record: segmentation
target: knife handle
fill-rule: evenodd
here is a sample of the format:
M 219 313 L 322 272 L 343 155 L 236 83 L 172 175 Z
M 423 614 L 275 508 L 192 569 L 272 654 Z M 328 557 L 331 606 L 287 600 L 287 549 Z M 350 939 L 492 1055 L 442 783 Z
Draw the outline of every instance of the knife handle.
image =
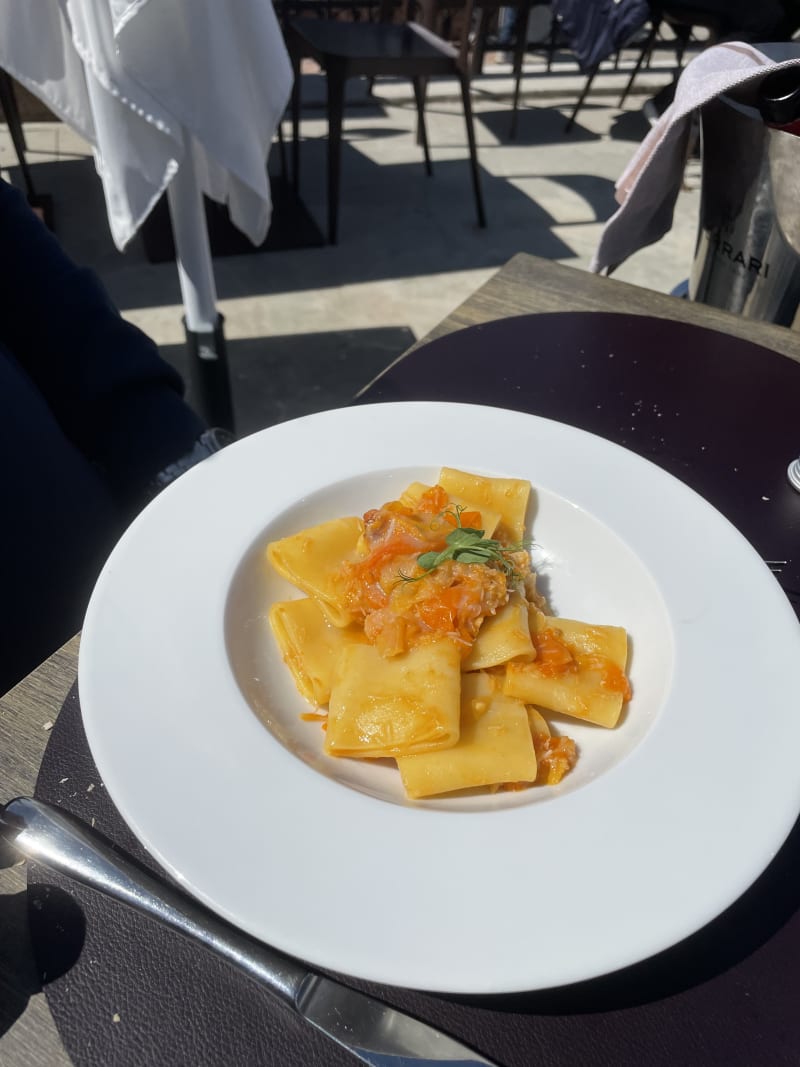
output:
M 181 892 L 173 889 L 116 850 L 82 822 L 41 801 L 21 796 L 0 807 L 0 831 L 25 856 L 148 915 L 185 936 L 201 943 L 265 986 L 273 994 L 294 1009 L 310 974 L 303 965 L 242 934 Z

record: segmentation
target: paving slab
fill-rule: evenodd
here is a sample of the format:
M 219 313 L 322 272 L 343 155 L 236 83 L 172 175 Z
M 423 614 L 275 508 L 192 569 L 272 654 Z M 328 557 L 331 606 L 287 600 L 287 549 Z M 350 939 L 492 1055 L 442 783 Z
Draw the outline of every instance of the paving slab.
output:
M 645 100 L 673 77 L 669 62 L 643 72 L 622 108 L 617 103 L 630 69 L 603 71 L 570 133 L 563 128 L 583 84 L 572 63 L 546 74 L 541 60 L 527 64 L 516 139 L 508 139 L 512 76 L 509 64 L 489 63 L 473 84 L 476 131 L 488 226 L 478 229 L 469 176 L 464 120 L 454 81 L 436 80 L 429 83 L 427 117 L 434 176 L 426 176 L 417 139 L 413 96 L 407 83 L 379 80 L 371 95 L 363 81 L 350 85 L 344 126 L 339 243 L 215 258 L 220 309 L 225 317 L 237 414 L 247 431 L 309 411 L 342 404 L 414 340 L 428 331 L 514 254 L 523 251 L 587 270 L 604 223 L 615 210 L 614 183 L 650 127 L 641 110 Z M 56 232 L 73 258 L 98 272 L 122 313 L 156 340 L 167 357 L 183 370 L 181 300 L 174 264 L 151 262 L 141 236 L 121 255 L 109 236 L 101 188 L 88 145 L 57 121 L 27 122 L 28 156 L 37 189 L 53 196 Z M 618 268 L 617 277 L 667 293 L 688 276 L 694 249 L 699 199 L 699 166 L 690 162 L 670 235 Z M 326 228 L 324 78 L 316 72 L 304 74 L 300 191 L 303 204 L 322 233 Z M 0 126 L 0 168 L 19 185 L 21 180 L 5 128 Z M 279 153 L 274 149 L 269 165 L 279 179 Z

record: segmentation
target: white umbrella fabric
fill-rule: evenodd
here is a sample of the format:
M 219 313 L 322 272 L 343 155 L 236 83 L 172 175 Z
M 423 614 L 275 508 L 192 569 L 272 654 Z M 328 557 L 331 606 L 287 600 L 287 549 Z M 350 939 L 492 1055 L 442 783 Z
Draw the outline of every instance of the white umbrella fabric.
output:
M 219 426 L 232 424 L 221 317 L 216 310 L 216 290 L 202 196 L 227 204 L 232 222 L 257 246 L 265 238 L 271 218 L 271 198 L 266 162 L 271 143 L 288 101 L 292 83 L 291 66 L 271 0 L 168 0 L 28 0 L 0 0 L 0 66 L 46 103 L 57 116 L 91 143 L 104 191 L 110 228 L 115 245 L 122 251 L 166 190 L 170 210 L 189 347 L 205 416 Z

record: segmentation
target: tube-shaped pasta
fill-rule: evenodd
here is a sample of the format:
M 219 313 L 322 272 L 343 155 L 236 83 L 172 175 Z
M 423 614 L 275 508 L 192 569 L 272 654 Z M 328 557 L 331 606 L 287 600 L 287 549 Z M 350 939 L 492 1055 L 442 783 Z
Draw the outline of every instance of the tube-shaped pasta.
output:
M 342 581 L 339 576 L 342 561 L 358 559 L 358 548 L 363 526 L 362 521 L 354 516 L 329 521 L 269 544 L 267 551 L 268 560 L 279 574 L 308 595 L 317 600 L 327 616 L 335 626 L 348 626 L 354 620 L 343 597 Z
M 526 708 L 522 703 L 505 696 L 494 687 L 493 679 L 481 672 L 463 675 L 461 703 L 461 733 L 458 743 L 451 748 L 398 758 L 397 762 L 406 792 L 412 799 L 466 789 L 510 783 L 535 781 L 537 774 L 537 762 Z
M 326 752 L 331 755 L 370 758 L 402 755 L 455 745 L 459 736 L 460 689 L 460 651 L 453 641 L 445 639 L 422 644 L 398 656 L 385 659 L 373 645 L 347 645 L 338 658 L 333 678 L 325 743 Z
M 528 620 L 528 604 L 519 592 L 515 591 L 510 596 L 508 601 L 496 614 L 485 619 L 471 648 L 463 663 L 463 669 L 467 671 L 481 670 L 506 663 L 514 659 L 532 660 L 536 655 L 531 636 Z
M 519 542 L 524 538 L 526 512 L 531 489 L 529 481 L 507 478 L 483 477 L 443 466 L 440 473 L 439 483 L 453 498 L 458 497 L 479 510 L 486 508 L 501 515 L 496 536 L 511 542 Z
M 537 648 L 537 658 L 530 662 L 512 662 L 507 665 L 504 687 L 505 694 L 545 709 L 559 712 L 609 728 L 614 727 L 618 721 L 623 704 L 630 694 L 625 672 L 627 657 L 627 633 L 622 627 L 591 625 L 574 620 L 551 617 L 536 612 L 534 643 Z
M 308 598 L 272 604 L 269 614 L 269 622 L 284 661 L 291 672 L 298 691 L 310 703 L 318 708 L 328 703 L 335 663 L 345 645 L 351 643 L 364 643 L 366 639 L 361 629 L 354 627 L 336 627 L 330 623 L 316 600 Z

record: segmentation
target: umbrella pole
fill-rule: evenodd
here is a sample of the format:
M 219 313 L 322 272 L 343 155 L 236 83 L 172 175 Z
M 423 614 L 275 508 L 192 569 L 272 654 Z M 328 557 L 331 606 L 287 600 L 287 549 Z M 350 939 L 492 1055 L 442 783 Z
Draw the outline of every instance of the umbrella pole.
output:
M 216 310 L 216 289 L 203 198 L 195 173 L 190 143 L 177 172 L 166 189 L 174 237 L 177 266 L 185 313 L 183 321 L 189 360 L 189 378 L 200 409 L 200 413 L 209 425 L 234 430 L 234 419 L 222 316 Z

